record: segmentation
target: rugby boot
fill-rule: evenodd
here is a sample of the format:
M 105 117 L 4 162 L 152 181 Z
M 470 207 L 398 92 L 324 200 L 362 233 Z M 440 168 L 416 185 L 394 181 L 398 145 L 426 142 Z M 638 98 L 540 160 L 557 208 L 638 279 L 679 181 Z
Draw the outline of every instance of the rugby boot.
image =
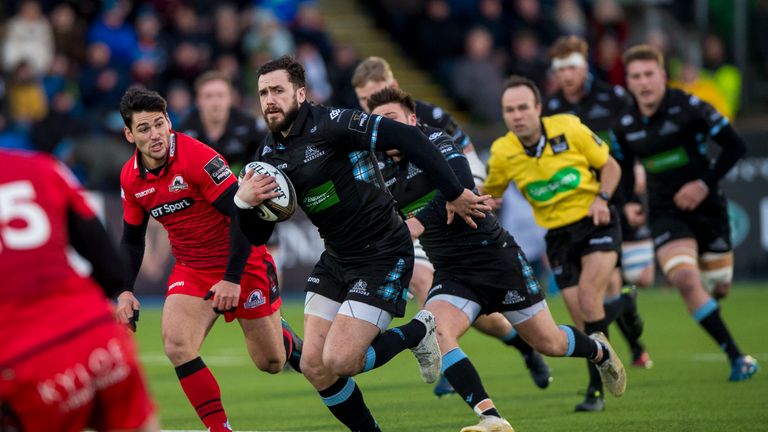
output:
M 426 334 L 417 346 L 411 349 L 419 364 L 422 378 L 425 383 L 430 383 L 434 382 L 439 378 L 441 373 L 442 357 L 437 339 L 435 318 L 432 313 L 426 310 L 421 310 L 412 318 L 423 323 L 426 328 Z
M 589 336 L 600 343 L 604 351 L 607 350 L 608 354 L 608 359 L 599 363 L 595 363 L 604 386 L 611 394 L 617 397 L 622 396 L 626 388 L 626 371 L 620 359 L 608 340 L 602 332 L 595 332 Z

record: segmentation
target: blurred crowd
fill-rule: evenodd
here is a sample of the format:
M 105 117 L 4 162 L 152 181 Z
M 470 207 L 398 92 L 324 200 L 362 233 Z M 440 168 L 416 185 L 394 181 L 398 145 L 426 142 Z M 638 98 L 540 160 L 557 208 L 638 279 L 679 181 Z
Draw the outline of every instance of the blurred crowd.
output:
M 49 151 L 68 164 L 89 188 L 110 191 L 118 189 L 116 173 L 134 149 L 122 138 L 122 121 L 117 110 L 121 94 L 134 83 L 160 91 L 168 100 L 171 120 L 178 127 L 196 108 L 195 79 L 214 68 L 227 76 L 235 88 L 233 105 L 255 118 L 259 130 L 264 131 L 256 95 L 256 68 L 268 59 L 294 53 L 306 67 L 311 100 L 320 103 L 350 107 L 358 106 L 350 80 L 360 55 L 344 41 L 332 41 L 326 31 L 326 19 L 315 0 L 231 0 L 226 2 L 198 0 L 6 0 L 0 12 L 0 146 Z M 361 0 L 409 56 L 432 74 L 477 124 L 494 124 L 501 118 L 498 97 L 504 77 L 514 73 L 532 77 L 546 94 L 557 90 L 550 76 L 547 49 L 556 38 L 567 33 L 582 36 L 590 42 L 590 70 L 595 77 L 620 86 L 625 78 L 620 55 L 630 45 L 645 41 L 660 47 L 667 56 L 672 83 L 705 98 L 732 119 L 741 107 L 742 72 L 731 63 L 728 35 L 714 25 L 706 35 L 691 29 L 694 18 L 689 2 L 622 2 L 610 0 Z M 749 5 L 756 70 L 768 71 L 768 27 L 768 20 L 768 0 L 759 0 Z M 728 1 L 709 0 L 711 14 L 729 10 Z
M 500 117 L 500 105 L 496 103 L 505 77 L 515 73 L 531 78 L 546 94 L 553 93 L 556 85 L 549 72 L 548 48 L 557 37 L 564 35 L 576 35 L 588 40 L 590 48 L 589 58 L 591 73 L 595 78 L 617 85 L 624 85 L 624 72 L 620 54 L 629 46 L 643 42 L 659 47 L 668 59 L 670 80 L 676 85 L 710 100 L 725 114 L 732 118 L 740 107 L 742 73 L 733 65 L 721 34 L 713 32 L 719 28 L 713 24 L 710 34 L 703 34 L 695 28 L 693 2 L 594 0 L 378 0 L 370 3 L 379 24 L 395 35 L 403 48 L 424 67 L 433 71 L 436 77 L 453 96 L 481 122 L 496 122 Z M 722 5 L 733 14 L 731 1 L 710 0 L 710 15 L 717 13 Z M 754 17 L 767 16 L 768 2 L 762 1 L 754 11 Z M 713 17 L 713 22 L 727 21 L 728 17 Z
M 137 84 L 157 90 L 168 99 L 170 120 L 177 126 L 195 109 L 194 81 L 205 72 L 214 68 L 223 72 L 233 84 L 236 105 L 260 122 L 255 71 L 265 61 L 284 54 L 294 54 L 305 64 L 312 97 L 316 102 L 354 106 L 356 99 L 349 80 L 359 57 L 351 47 L 332 43 L 325 30 L 324 18 L 314 1 L 296 0 L 260 0 L 224 2 L 197 0 L 76 0 L 68 1 L 23 0 L 5 2 L 0 21 L 1 40 L 0 107 L 0 146 L 38 149 L 53 153 L 71 166 L 77 175 L 92 189 L 117 190 L 118 180 L 115 174 L 134 149 L 123 138 L 123 123 L 117 110 L 121 96 L 129 86 Z

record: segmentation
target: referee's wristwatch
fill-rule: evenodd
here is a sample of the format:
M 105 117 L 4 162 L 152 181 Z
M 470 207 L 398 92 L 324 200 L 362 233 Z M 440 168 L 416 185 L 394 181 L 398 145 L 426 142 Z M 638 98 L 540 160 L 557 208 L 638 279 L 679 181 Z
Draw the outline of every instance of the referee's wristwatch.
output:
M 597 195 L 597 196 L 607 202 L 609 202 L 611 198 L 607 191 L 600 191 Z

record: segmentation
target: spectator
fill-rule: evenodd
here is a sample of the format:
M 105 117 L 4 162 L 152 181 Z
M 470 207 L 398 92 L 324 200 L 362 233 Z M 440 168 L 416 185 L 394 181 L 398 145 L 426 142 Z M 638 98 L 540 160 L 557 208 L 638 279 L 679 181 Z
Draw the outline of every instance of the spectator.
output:
M 726 51 L 722 40 L 717 34 L 708 34 L 704 41 L 703 52 L 703 68 L 700 73 L 709 77 L 716 85 L 720 90 L 725 98 L 728 106 L 726 110 L 720 112 L 726 115 L 729 119 L 733 119 L 740 107 L 740 99 L 742 91 L 742 77 L 741 73 L 737 67 L 726 62 Z
M 445 0 L 428 0 L 425 5 L 424 16 L 419 21 L 419 28 L 416 41 L 418 48 L 418 60 L 425 66 L 430 68 L 441 67 L 440 63 L 448 61 L 461 54 L 464 37 L 465 33 L 452 16 L 450 7 Z
M 191 41 L 187 40 L 182 40 L 173 50 L 171 60 L 162 77 L 162 82 L 164 86 L 175 80 L 180 80 L 184 82 L 189 86 L 192 87 L 194 80 L 204 71 L 208 68 L 205 55 L 202 49 Z
M 556 6 L 554 13 L 554 19 L 560 32 L 565 35 L 575 35 L 585 39 L 587 35 L 587 24 L 585 15 L 577 0 L 558 0 Z
M 107 6 L 97 21 L 93 23 L 88 34 L 88 43 L 94 43 L 101 42 L 108 46 L 110 50 L 112 60 L 117 67 L 123 68 L 127 68 L 131 66 L 135 60 L 138 49 L 138 45 L 136 33 L 132 26 L 125 21 L 129 12 L 129 4 L 118 1 L 108 6 Z
M 325 31 L 325 23 L 319 7 L 313 3 L 307 2 L 300 4 L 298 12 L 296 22 L 293 28 L 293 36 L 296 43 L 298 44 L 306 42 L 313 44 L 322 56 L 325 62 L 331 62 L 333 53 L 332 45 Z
M 244 60 L 242 45 L 242 27 L 239 12 L 236 6 L 230 3 L 222 3 L 216 6 L 214 13 L 214 22 L 212 31 L 211 50 L 213 56 L 219 57 L 223 55 L 228 55 L 232 56 L 239 62 Z
M 695 63 L 689 61 L 682 64 L 681 71 L 677 79 L 669 81 L 669 86 L 680 89 L 697 97 L 713 106 L 719 112 L 730 119 L 733 118 L 734 112 L 730 111 L 730 106 L 726 96 L 713 80 L 710 75 L 703 73 Z
M 160 73 L 166 66 L 168 54 L 168 50 L 167 43 L 161 35 L 161 24 L 159 16 L 150 8 L 144 8 L 139 14 L 136 20 L 137 46 L 136 59 L 132 69 L 132 74 L 134 81 L 148 87 L 155 87 Z
M 328 80 L 328 74 L 322 57 L 316 47 L 308 41 L 297 45 L 296 58 L 304 65 L 307 83 L 308 99 L 320 104 L 324 104 L 328 102 L 332 95 L 332 88 Z
M 347 44 L 340 44 L 335 47 L 333 61 L 329 67 L 328 73 L 330 82 L 333 89 L 332 100 L 330 105 L 334 106 L 354 108 L 358 108 L 359 104 L 353 87 L 351 83 L 353 75 L 359 61 L 359 57 L 355 48 Z
M 624 83 L 624 68 L 621 56 L 621 48 L 618 36 L 610 32 L 604 34 L 597 42 L 594 55 L 595 71 L 596 76 L 601 80 L 614 85 L 618 85 L 622 86 Z
M 111 50 L 105 43 L 91 43 L 87 49 L 87 62 L 80 75 L 80 86 L 83 104 L 88 107 L 90 120 L 95 124 L 101 125 L 106 113 L 115 109 L 124 91 L 128 86 L 129 82 L 126 70 L 113 64 Z
M 477 15 L 474 20 L 474 27 L 484 27 L 490 32 L 493 38 L 494 48 L 504 50 L 510 38 L 509 24 L 504 15 L 502 0 L 479 0 L 477 7 Z
M 19 129 L 7 115 L 6 113 L 0 112 L 0 148 L 17 149 L 31 149 L 32 146 L 27 135 L 24 131 Z
M 172 125 L 180 125 L 184 118 L 188 116 L 192 109 L 192 96 L 189 87 L 184 83 L 180 81 L 170 83 L 166 96 L 166 99 L 168 103 L 167 110 Z
M 18 13 L 8 21 L 3 44 L 3 67 L 6 72 L 16 71 L 20 63 L 25 62 L 31 74 L 41 76 L 48 70 L 52 61 L 54 52 L 53 32 L 49 23 L 42 13 L 40 3 L 34 0 L 23 0 L 20 4 Z
M 269 52 L 271 58 L 276 58 L 294 52 L 294 42 L 292 37 L 289 32 L 282 27 L 277 19 L 269 11 L 257 9 L 254 15 L 254 23 L 252 24 L 251 29 L 245 37 L 244 43 L 246 51 L 250 53 L 265 50 Z
M 499 68 L 492 60 L 492 36 L 485 28 L 477 27 L 470 31 L 466 40 L 466 55 L 458 61 L 455 67 L 453 78 L 453 90 L 469 107 L 472 113 L 480 120 L 486 122 L 494 122 L 501 118 L 500 104 L 490 103 L 488 101 L 497 99 L 502 91 L 503 78 Z
M 50 20 L 53 32 L 56 52 L 61 53 L 78 64 L 84 64 L 86 57 L 86 41 L 87 25 L 83 19 L 77 15 L 71 5 L 66 3 L 61 3 L 54 8 L 50 14 Z
M 537 86 L 542 89 L 546 88 L 547 78 L 549 66 L 543 55 L 539 40 L 535 33 L 526 30 L 522 30 L 513 36 L 512 43 L 512 56 L 507 66 L 507 75 L 520 75 L 528 78 L 534 81 Z
M 592 42 L 590 45 L 597 47 L 597 42 L 607 33 L 613 34 L 617 39 L 621 47 L 625 46 L 628 37 L 629 29 L 623 10 L 617 0 L 596 0 L 592 8 L 592 12 L 590 22 L 590 31 L 589 38 Z M 596 51 L 595 55 L 600 56 Z
M 65 89 L 57 91 L 52 97 L 49 110 L 47 116 L 40 121 L 35 123 L 31 130 L 30 138 L 33 145 L 38 150 L 53 154 L 77 173 L 81 173 L 80 169 L 76 167 L 74 138 L 84 134 L 87 130 L 87 126 L 73 115 L 76 103 L 74 95 Z M 80 175 L 81 180 L 85 180 L 84 176 Z
M 32 123 L 40 120 L 46 116 L 48 108 L 47 100 L 41 78 L 37 77 L 34 72 L 31 64 L 25 60 L 21 60 L 16 66 L 8 85 L 8 103 L 10 116 L 13 122 L 23 126 L 28 126 Z
M 534 34 L 539 42 L 546 46 L 551 45 L 558 36 L 558 27 L 547 12 L 543 10 L 539 0 L 513 0 L 513 13 L 510 27 L 516 32 L 527 31 Z

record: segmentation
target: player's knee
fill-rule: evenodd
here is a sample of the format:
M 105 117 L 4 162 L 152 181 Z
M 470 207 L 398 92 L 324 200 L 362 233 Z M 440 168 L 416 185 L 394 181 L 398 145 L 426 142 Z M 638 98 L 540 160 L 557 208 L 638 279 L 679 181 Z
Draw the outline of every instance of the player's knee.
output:
M 272 356 L 252 356 L 252 360 L 259 370 L 266 372 L 270 374 L 274 374 L 279 373 L 282 369 L 285 363 L 285 356 L 274 355 Z
M 706 252 L 700 256 L 699 263 L 701 270 L 701 280 L 704 287 L 708 292 L 717 298 L 725 297 L 728 294 L 733 275 L 733 252 L 719 253 Z
M 318 381 L 328 374 L 327 368 L 323 365 L 321 356 L 316 356 L 303 352 L 300 362 L 301 371 L 310 382 Z
M 700 283 L 699 278 L 698 264 L 695 250 L 687 248 L 679 248 L 679 249 L 663 258 L 660 258 L 660 266 L 663 272 L 672 283 L 684 294 L 688 291 L 696 289 Z
M 341 353 L 333 352 L 335 353 L 324 353 L 323 360 L 324 365 L 334 374 L 340 376 L 353 376 L 359 373 L 362 368 L 362 361 L 354 361 L 352 356 L 348 356 Z
M 168 359 L 175 365 L 181 364 L 200 355 L 191 347 L 191 345 L 182 340 L 174 338 L 165 338 L 163 342 L 164 346 L 164 351 Z
M 638 287 L 643 288 L 647 288 L 653 286 L 655 277 L 655 273 L 653 265 L 653 261 L 648 267 L 644 268 L 639 277 L 634 283 Z
M 557 334 L 548 334 L 541 337 L 534 338 L 533 340 L 528 341 L 534 349 L 545 356 L 558 357 L 564 356 L 567 351 L 568 342 L 566 336 L 561 334 L 562 332 L 558 331 Z

